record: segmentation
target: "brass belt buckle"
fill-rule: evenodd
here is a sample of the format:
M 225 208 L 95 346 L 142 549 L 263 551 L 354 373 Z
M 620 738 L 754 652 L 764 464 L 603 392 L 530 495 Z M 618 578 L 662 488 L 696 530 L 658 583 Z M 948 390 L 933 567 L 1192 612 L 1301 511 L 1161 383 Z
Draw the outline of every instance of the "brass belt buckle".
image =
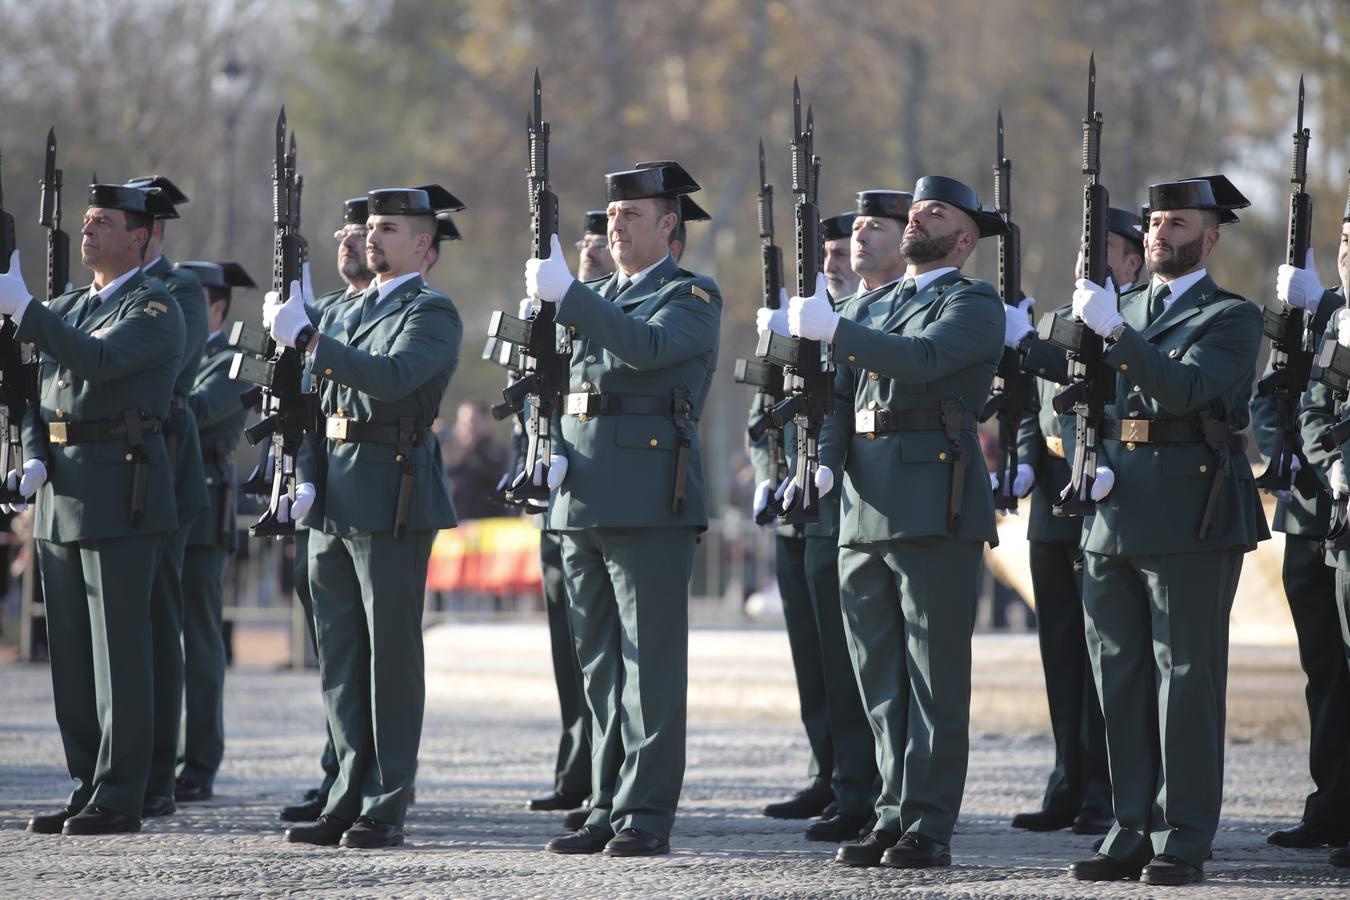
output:
M 1061 459 L 1065 458 L 1064 442 L 1062 437 L 1058 436 L 1046 436 L 1044 440 L 1047 450 L 1051 455 Z
M 591 399 L 594 395 L 587 393 L 568 393 L 566 401 L 566 408 L 567 414 L 576 416 L 583 423 L 589 419 L 591 408 Z
M 48 424 L 49 438 L 50 443 L 58 445 L 66 445 L 68 441 L 67 423 L 63 422 L 52 422 Z
M 863 434 L 875 432 L 876 428 L 876 415 L 874 410 L 855 411 L 855 433 Z
M 330 417 L 326 421 L 326 436 L 330 439 L 340 442 L 346 442 L 348 435 L 348 427 L 351 420 L 346 418 Z
M 1121 442 L 1149 443 L 1150 419 L 1127 419 L 1121 421 Z

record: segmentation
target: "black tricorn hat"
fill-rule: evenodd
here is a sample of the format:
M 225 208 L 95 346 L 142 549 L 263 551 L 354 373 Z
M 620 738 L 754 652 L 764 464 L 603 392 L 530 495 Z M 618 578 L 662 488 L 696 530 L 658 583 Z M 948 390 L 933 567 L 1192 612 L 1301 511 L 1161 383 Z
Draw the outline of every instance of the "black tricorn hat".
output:
M 460 240 L 462 236 L 454 222 L 449 212 L 439 212 L 436 214 L 437 224 L 437 229 L 435 234 L 435 238 L 438 242 L 441 240 Z
M 957 180 L 942 176 L 925 176 L 918 179 L 913 194 L 913 203 L 928 200 L 942 202 L 960 209 L 975 221 L 981 238 L 1006 234 L 1007 228 L 1003 218 L 995 211 L 982 206 L 975 191 Z
M 1108 211 L 1108 231 L 1117 234 L 1142 248 L 1144 236 L 1140 217 L 1128 210 L 1112 207 Z
M 1232 210 L 1250 207 L 1250 202 L 1224 175 L 1212 175 L 1150 185 L 1148 203 L 1143 209 L 1147 212 L 1154 210 L 1209 209 L 1218 210 L 1220 226 L 1240 221 Z
M 686 194 L 679 197 L 680 211 L 680 218 L 682 222 L 695 222 L 711 220 L 711 215 Z
M 154 213 L 150 207 L 150 191 L 136 187 L 128 187 L 124 185 L 106 184 L 91 184 L 89 189 L 88 206 L 149 215 Z
M 239 263 L 230 261 L 185 261 L 177 264 L 176 268 L 189 270 L 197 276 L 203 287 L 210 289 L 227 290 L 234 288 L 257 288 L 256 284 L 246 271 Z
M 366 225 L 369 214 L 369 202 L 367 197 L 361 196 L 344 201 L 344 224 Z
M 672 161 L 664 161 L 657 163 L 647 163 L 633 169 L 606 174 L 606 202 L 659 197 L 672 197 L 694 192 L 700 190 L 700 186 L 681 165 Z
M 822 240 L 827 241 L 851 238 L 852 228 L 856 214 L 852 212 L 846 212 L 821 220 Z
M 607 234 L 607 212 L 604 210 L 590 210 L 585 213 L 583 229 L 583 234 L 599 234 L 603 235 Z
M 368 193 L 369 215 L 434 215 L 440 212 L 463 210 L 466 206 L 447 190 L 435 183 L 414 188 L 398 188 L 373 190 Z
M 189 198 L 167 177 L 160 175 L 147 175 L 130 179 L 126 182 L 127 186 L 145 189 L 155 188 L 159 190 L 172 205 L 183 205 L 189 202 Z
M 914 195 L 907 192 L 880 189 L 857 192 L 855 214 L 862 216 L 892 218 L 903 222 L 907 222 Z

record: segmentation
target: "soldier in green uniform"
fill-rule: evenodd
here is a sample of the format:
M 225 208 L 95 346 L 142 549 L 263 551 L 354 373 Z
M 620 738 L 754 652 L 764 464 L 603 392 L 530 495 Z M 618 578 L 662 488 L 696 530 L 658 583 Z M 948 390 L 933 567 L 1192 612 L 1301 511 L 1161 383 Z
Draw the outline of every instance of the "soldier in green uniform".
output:
M 837 369 L 835 409 L 822 428 L 817 486 L 823 497 L 833 488 L 834 472 L 843 472 L 839 567 L 844 618 L 855 673 L 874 735 L 882 785 L 874 830 L 859 842 L 840 847 L 837 861 L 854 866 L 924 867 L 950 864 L 949 841 L 963 795 L 968 752 L 971 641 L 983 544 L 996 542 L 992 494 L 975 431 L 975 413 L 985 403 L 1002 349 L 1003 315 L 991 285 L 959 271 L 981 237 L 1003 233 L 1003 219 L 982 207 L 974 191 L 954 179 L 930 175 L 918 180 L 901 246 L 908 272 L 896 288 L 860 297 L 840 314 L 830 309 L 821 277 L 815 297 L 791 299 L 787 322 L 792 335 L 833 343 Z
M 1031 497 L 1027 535 L 1040 650 L 1055 748 L 1055 763 L 1038 810 L 1015 815 L 1011 826 L 1036 832 L 1068 828 L 1079 834 L 1106 834 L 1113 820 L 1103 721 L 1087 651 L 1081 591 L 1081 518 L 1054 516 L 1052 507 L 1071 478 L 1069 462 L 1073 455 L 1074 417 L 1056 415 L 1052 400 L 1068 377 L 1064 352 L 1038 339 L 1025 311 L 1031 302 L 1017 307 L 1005 306 L 1005 346 L 1021 350 L 1025 368 L 1036 377 L 1036 401 L 1023 418 L 1019 434 L 1019 464 L 1013 493 Z M 1142 276 L 1144 253 L 1139 216 L 1126 210 L 1111 208 L 1108 215 L 1107 264 L 1116 284 L 1126 291 Z M 1072 316 L 1071 307 L 1066 304 L 1056 314 Z
M 827 291 L 837 304 L 844 298 L 850 297 L 858 292 L 860 277 L 852 267 L 851 254 L 851 233 L 855 213 L 847 212 L 822 220 L 823 255 L 822 260 L 822 272 L 827 280 Z
M 345 286 L 318 296 L 309 304 L 311 323 L 318 327 L 322 316 L 330 307 L 349 303 L 364 295 L 375 276 L 367 266 L 365 248 L 367 232 L 368 200 L 364 196 L 345 200 L 343 213 L 344 225 L 333 235 L 338 244 L 338 272 Z M 283 821 L 297 822 L 314 821 L 321 815 L 327 802 L 329 792 L 338 775 L 339 767 L 331 730 L 326 723 L 326 738 L 320 761 L 324 777 L 319 787 L 307 791 L 299 803 L 285 806 L 279 814 Z M 311 640 L 316 640 L 308 568 L 308 529 L 298 522 L 294 539 L 293 582 L 304 612 Z
M 253 280 L 238 262 L 191 261 L 178 264 L 196 276 L 206 292 L 208 336 L 201 365 L 198 369 L 187 403 L 197 425 L 209 505 L 192 520 L 183 565 L 183 638 L 185 702 L 175 799 L 179 802 L 204 801 L 212 797 L 214 780 L 224 754 L 223 694 L 226 666 L 225 646 L 221 627 L 225 572 L 228 556 L 236 550 L 234 453 L 241 439 L 247 413 L 240 401 L 240 384 L 229 377 L 233 354 L 222 329 L 232 302 L 232 290 L 257 288 Z
M 1309 771 L 1316 789 L 1306 798 L 1299 824 L 1269 834 L 1268 842 L 1278 846 L 1304 848 L 1327 846 L 1344 847 L 1350 840 L 1350 715 L 1350 673 L 1341 658 L 1340 622 L 1336 607 L 1335 569 L 1326 564 L 1324 543 L 1330 530 L 1331 497 L 1312 472 L 1295 475 L 1294 490 L 1275 492 L 1278 500 L 1271 530 L 1285 533 L 1282 581 L 1296 631 L 1301 665 L 1307 678 L 1305 694 L 1310 721 Z M 1323 288 L 1317 276 L 1313 251 L 1309 248 L 1304 268 L 1283 264 L 1278 269 L 1275 294 L 1283 302 L 1306 312 L 1308 333 L 1323 335 L 1334 313 L 1343 307 L 1343 297 Z M 1272 455 L 1280 423 L 1275 398 L 1258 394 L 1252 398 L 1252 425 L 1258 448 L 1266 459 Z M 1266 376 L 1273 372 L 1273 362 L 1267 364 Z M 1297 455 L 1293 465 L 1302 468 Z
M 175 207 L 187 203 L 189 198 L 165 176 L 151 175 L 129 180 L 128 187 L 153 190 L 151 206 L 155 221 L 146 251 L 145 275 L 160 280 L 179 306 L 185 329 L 186 341 L 168 417 L 164 424 L 164 439 L 170 456 L 179 524 L 160 553 L 151 595 L 154 641 L 155 703 L 152 765 L 142 817 L 166 816 L 175 812 L 176 776 L 182 723 L 184 679 L 182 566 L 192 520 L 209 506 L 197 425 L 188 401 L 206 341 L 208 330 L 205 297 L 200 283 L 193 271 L 179 269 L 161 252 L 166 220 L 179 218 Z
M 822 496 L 818 522 L 804 526 L 778 525 L 776 541 L 777 576 L 798 690 L 801 714 L 810 749 L 808 787 L 787 801 L 766 806 L 765 815 L 778 818 L 823 817 L 805 829 L 807 839 L 835 842 L 855 839 L 871 820 L 876 797 L 877 771 L 873 737 L 852 670 L 840 603 L 838 562 L 839 492 Z M 826 251 L 826 281 L 862 283 L 861 297 L 886 288 L 904 275 L 906 264 L 899 248 L 912 196 L 902 191 L 874 190 L 857 193 L 856 210 L 821 222 Z M 772 495 L 783 496 L 788 480 L 773 485 L 768 479 L 769 461 L 763 441 L 752 444 L 751 453 L 757 476 L 754 515 L 758 517 Z M 760 308 L 757 328 L 787 334 L 787 310 Z M 796 428 L 791 422 L 782 431 L 788 474 L 796 469 Z M 855 302 L 853 295 L 830 295 L 836 310 Z M 858 268 L 840 264 L 839 244 L 850 248 L 848 257 Z M 757 403 L 751 410 L 752 420 L 767 413 Z
M 1153 280 L 1118 298 L 1113 286 L 1078 280 L 1073 303 L 1075 315 L 1107 342 L 1103 369 L 1115 373 L 1115 392 L 1102 420 L 1099 462 L 1091 493 L 1096 511 L 1084 521 L 1084 602 L 1088 645 L 1104 716 L 1116 821 L 1097 855 L 1069 867 L 1078 880 L 1143 879 L 1152 885 L 1198 882 L 1218 824 L 1222 791 L 1228 620 L 1244 553 L 1269 536 L 1240 433 L 1249 421 L 1248 405 L 1262 330 L 1260 310 L 1216 285 L 1204 267 L 1221 231 L 1248 202 L 1222 175 L 1150 186 L 1146 247 Z
M 553 852 L 637 856 L 669 852 L 669 836 L 683 780 L 687 681 L 688 585 L 697 533 L 708 525 L 698 426 L 715 367 L 722 301 L 714 281 L 678 267 L 670 255 L 670 237 L 679 221 L 679 195 L 695 192 L 699 185 L 676 163 L 606 175 L 609 245 L 618 271 L 588 285 L 571 277 L 555 235 L 550 258 L 526 263 L 527 296 L 557 305 L 556 319 L 573 337 L 569 394 L 553 425 L 556 453 L 547 466 L 549 488 L 558 488 L 550 503 L 549 526 L 562 533 L 563 567 L 572 625 L 592 720 L 592 809 L 584 827 L 547 845 Z
M 157 192 L 116 185 L 93 184 L 81 233 L 81 259 L 94 273 L 93 284 L 61 295 L 47 305 L 31 302 L 15 252 L 8 273 L 0 277 L 0 314 L 14 317 L 18 338 L 40 352 L 40 399 L 24 418 L 24 462 L 17 486 L 26 497 L 37 493 L 33 529 L 47 608 L 54 699 L 68 770 L 76 785 L 62 810 L 32 818 L 27 828 L 34 833 L 97 834 L 138 831 L 151 763 L 154 678 L 152 648 L 151 584 L 162 541 L 178 524 L 169 458 L 162 433 L 185 339 L 180 308 L 160 283 L 141 272 L 153 222 L 151 204 Z
M 1344 460 L 1350 444 L 1333 445 L 1329 450 L 1321 444 L 1328 429 L 1350 417 L 1350 405 L 1340 403 L 1326 385 L 1319 381 L 1312 384 L 1304 397 L 1300 421 L 1303 446 L 1308 461 L 1331 491 L 1336 521 L 1343 526 L 1346 519 L 1346 505 L 1350 492 Z M 1343 220 L 1338 254 L 1339 294 L 1333 298 L 1322 295 L 1321 304 L 1333 303 L 1338 314 L 1329 316 L 1323 340 L 1338 342 L 1343 351 L 1350 346 L 1350 315 L 1343 313 L 1344 298 L 1350 296 L 1350 197 L 1348 197 Z M 1334 569 L 1335 587 L 1335 606 L 1342 645 L 1340 649 L 1346 661 L 1350 661 L 1350 547 L 1342 529 L 1326 546 L 1326 563 Z M 1336 847 L 1330 854 L 1331 865 L 1350 868 L 1350 850 L 1326 830 L 1307 836 Z M 1321 641 L 1320 653 L 1336 658 L 1335 648 Z M 1285 288 L 1291 301 L 1298 289 L 1291 278 Z M 1305 810 L 1305 821 L 1291 832 L 1308 831 Z M 1303 635 L 1300 631 L 1300 654 L 1304 654 Z M 1343 744 L 1338 749 L 1344 754 L 1347 746 Z M 1319 667 L 1326 661 L 1318 659 Z M 1305 290 L 1312 287 L 1305 282 Z
M 548 528 L 546 511 L 538 517 L 540 529 L 540 562 L 550 640 L 551 656 L 562 724 L 555 764 L 553 793 L 529 800 L 528 809 L 538 811 L 573 810 L 582 805 L 591 792 L 591 760 L 590 725 L 582 676 L 568 618 L 566 593 L 563 579 L 561 539 L 559 533 Z M 608 251 L 606 211 L 590 210 L 585 213 L 582 236 L 575 244 L 579 252 L 577 278 L 584 282 L 594 281 L 614 272 L 614 261 Z M 567 821 L 573 831 L 585 824 L 584 816 L 580 822 Z
M 287 841 L 358 848 L 388 847 L 403 843 L 403 823 L 413 786 L 425 699 L 425 679 L 421 624 L 427 567 L 436 531 L 455 526 L 455 515 L 437 444 L 430 428 L 457 364 L 462 331 L 460 316 L 448 297 L 427 287 L 420 272 L 440 225 L 435 214 L 463 206 L 439 186 L 371 191 L 369 195 L 367 262 L 377 278 L 361 301 L 329 308 L 318 329 L 313 328 L 299 284 L 284 305 L 269 295 L 273 338 L 310 354 L 313 374 L 322 376 L 321 409 L 326 419 L 325 436 L 308 435 L 300 458 L 294 502 L 280 512 L 309 526 L 309 574 L 322 685 L 340 770 L 322 814 L 312 825 L 294 825 L 285 833 Z

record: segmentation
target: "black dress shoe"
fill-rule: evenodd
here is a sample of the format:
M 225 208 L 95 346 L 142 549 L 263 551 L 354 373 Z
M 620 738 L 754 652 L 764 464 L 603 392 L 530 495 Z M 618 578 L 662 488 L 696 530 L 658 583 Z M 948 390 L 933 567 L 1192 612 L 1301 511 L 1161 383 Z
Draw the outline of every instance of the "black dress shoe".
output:
M 1090 858 L 1072 863 L 1069 868 L 1070 875 L 1077 880 L 1090 881 L 1120 881 L 1124 880 L 1137 881 L 1140 876 L 1142 865 L 1123 861 L 1107 855 L 1099 853 Z
M 763 811 L 764 815 L 772 818 L 793 819 L 815 818 L 820 815 L 834 799 L 832 790 L 828 788 L 813 787 L 800 791 L 789 800 L 783 802 L 768 804 Z
M 176 780 L 173 800 L 178 803 L 191 802 L 202 802 L 212 799 L 213 791 L 211 784 L 200 783 L 180 778 Z
M 838 804 L 837 800 L 832 800 L 822 811 L 819 817 L 822 819 L 827 819 L 832 818 L 839 814 Z
M 1344 847 L 1332 851 L 1329 856 L 1329 863 L 1333 866 L 1345 868 L 1350 868 L 1350 847 Z
M 176 813 L 177 807 L 172 797 L 159 795 L 147 795 L 144 799 L 141 814 L 142 818 L 164 817 Z
M 1159 854 L 1143 869 L 1142 882 L 1154 885 L 1183 885 L 1203 881 L 1203 867 L 1193 865 L 1171 854 Z
M 898 840 L 894 846 L 884 852 L 880 862 L 882 866 L 897 868 L 922 868 L 948 866 L 952 863 L 949 845 L 937 841 L 917 832 L 907 832 Z
M 1092 848 L 1095 852 L 1099 852 L 1104 844 L 1105 837 L 1102 837 L 1093 842 Z
M 61 834 L 65 822 L 80 811 L 66 805 L 54 813 L 34 815 L 29 821 L 26 829 L 29 833 L 54 835 Z
M 555 837 L 546 844 L 546 851 L 561 854 L 590 854 L 601 852 L 615 836 L 610 828 L 584 825 L 571 834 Z
M 829 818 L 824 818 L 806 827 L 805 836 L 808 840 L 839 843 L 845 841 L 857 840 L 871 821 L 871 815 L 853 815 L 839 814 Z
M 577 809 L 567 813 L 564 818 L 564 826 L 567 831 L 574 832 L 586 825 L 592 809 L 588 808 Z
M 858 867 L 874 867 L 880 865 L 882 857 L 886 851 L 896 844 L 900 836 L 884 830 L 874 830 L 860 841 L 856 843 L 842 845 L 837 851 L 836 862 L 846 865 Z
M 532 799 L 528 801 L 527 808 L 531 811 L 563 811 L 576 809 L 584 803 L 587 795 L 568 794 L 556 792 L 547 796 Z
M 322 814 L 327 802 L 327 797 L 321 797 L 314 799 L 307 799 L 302 803 L 284 807 L 278 816 L 284 821 L 295 822 L 311 822 L 317 820 Z
M 352 825 L 350 821 L 322 815 L 312 824 L 293 825 L 284 832 L 284 841 L 294 843 L 303 843 L 324 846 L 337 846 L 343 835 Z
M 627 828 L 620 831 L 606 843 L 603 852 L 604 856 L 619 857 L 651 856 L 669 853 L 670 849 L 668 842 L 651 833 L 635 828 Z
M 1336 847 L 1343 847 L 1350 843 L 1350 828 L 1319 825 L 1302 821 L 1290 829 L 1275 831 L 1267 837 L 1267 842 L 1277 846 L 1302 849 L 1317 848 L 1325 846 Z
M 89 805 L 78 813 L 65 820 L 61 833 L 65 835 L 95 835 L 139 832 L 141 828 L 141 820 L 100 806 Z
M 1040 810 L 1033 812 L 1019 813 L 1014 816 L 1011 822 L 1012 827 L 1025 830 L 1040 832 L 1054 831 L 1070 827 L 1075 823 L 1075 816 L 1071 813 L 1062 813 L 1044 810 Z
M 1085 809 L 1081 811 L 1073 820 L 1071 827 L 1072 833 L 1084 835 L 1106 835 L 1114 824 L 1114 814 L 1105 812 Z
M 401 845 L 404 840 L 404 833 L 401 826 L 377 821 L 369 817 L 361 816 L 341 835 L 340 846 L 352 849 L 381 849 Z

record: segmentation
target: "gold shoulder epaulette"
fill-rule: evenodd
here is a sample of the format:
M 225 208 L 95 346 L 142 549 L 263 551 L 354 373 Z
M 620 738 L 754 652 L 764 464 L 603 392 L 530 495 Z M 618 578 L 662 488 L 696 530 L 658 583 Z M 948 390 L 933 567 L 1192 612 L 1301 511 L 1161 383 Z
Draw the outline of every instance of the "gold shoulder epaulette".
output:
M 710 302 L 711 296 L 707 291 L 696 285 L 691 285 L 691 292 L 699 299 L 706 303 Z

